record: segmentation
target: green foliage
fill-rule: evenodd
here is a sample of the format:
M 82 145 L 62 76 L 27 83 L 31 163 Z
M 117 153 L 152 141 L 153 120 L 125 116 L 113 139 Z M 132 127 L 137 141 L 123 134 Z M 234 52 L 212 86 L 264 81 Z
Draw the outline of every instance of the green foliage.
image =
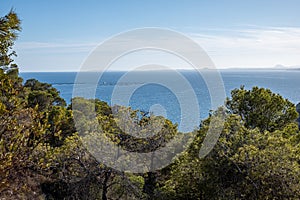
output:
M 21 196 L 24 195 L 34 198 L 38 193 L 38 192 L 34 194 L 32 188 L 36 187 L 34 181 L 28 179 L 33 179 L 32 171 L 37 166 L 33 155 L 40 155 L 36 147 L 42 142 L 45 137 L 45 130 L 47 129 L 48 125 L 43 119 L 42 115 L 36 109 L 27 107 L 25 97 L 26 96 L 24 88 L 22 86 L 22 80 L 18 78 L 12 78 L 11 76 L 0 71 L 0 120 L 0 177 L 1 181 L 0 186 L 0 193 L 4 195 L 2 196 L 15 194 L 15 198 L 26 198 Z
M 65 100 L 61 98 L 58 91 L 54 88 L 53 88 L 51 84 L 43 83 L 42 83 L 35 79 L 28 79 L 24 85 L 24 87 L 29 89 L 28 102 L 28 106 L 33 107 L 38 106 L 39 110 L 42 111 L 49 109 L 49 107 L 56 105 L 59 106 L 66 106 L 66 104 Z
M 288 199 L 299 199 L 300 195 L 300 186 L 299 131 L 296 123 L 294 114 L 295 108 L 292 104 L 278 95 L 272 93 L 268 90 L 254 87 L 252 91 L 247 91 L 243 88 L 234 90 L 232 100 L 228 100 L 227 104 L 229 108 L 224 128 L 221 134 L 218 142 L 212 151 L 204 159 L 199 159 L 198 153 L 210 124 L 210 117 L 202 122 L 201 127 L 195 139 L 187 152 L 183 153 L 172 167 L 170 179 L 166 181 L 166 184 L 161 188 L 166 198 L 173 199 Z M 271 112 L 264 108 L 268 106 L 276 106 Z M 263 109 L 262 113 L 259 109 Z M 284 114 L 288 115 L 286 118 Z M 276 124 L 277 121 L 280 125 Z
M 20 29 L 20 20 L 12 10 L 8 15 L 0 18 L 0 179 L 0 199 L 169 199 L 300 199 L 300 134 L 296 123 L 297 113 L 295 107 L 292 103 L 267 89 L 255 87 L 250 90 L 242 88 L 233 90 L 231 99 L 226 100 L 227 117 L 218 142 L 211 152 L 205 158 L 199 159 L 199 153 L 213 117 L 224 112 L 221 108 L 201 123 L 201 128 L 192 133 L 182 134 L 177 131 L 177 125 L 162 117 L 150 115 L 130 108 L 119 106 L 111 107 L 106 103 L 97 99 L 74 98 L 68 107 L 55 88 L 49 84 L 30 79 L 23 85 L 12 58 L 15 54 L 12 47 Z M 125 161 L 124 163 L 136 168 L 145 167 L 143 163 L 132 163 L 125 152 L 139 152 L 151 162 L 145 173 L 136 174 L 121 172 L 110 167 L 114 162 Z M 194 134 L 197 134 L 186 150 L 176 157 L 175 162 L 161 170 L 154 170 L 156 164 L 176 155 L 184 148 L 183 144 Z M 109 151 L 104 155 L 99 155 L 103 160 L 94 159 L 98 149 L 107 147 L 108 142 L 117 146 L 118 151 Z M 175 138 L 175 142 L 168 146 L 168 152 L 158 156 L 154 151 L 169 144 Z M 93 145 L 94 149 L 87 149 L 86 142 Z
M 172 124 L 170 121 L 161 117 L 151 116 L 146 116 L 142 112 L 119 106 L 116 106 L 111 108 L 105 103 L 98 100 L 86 100 L 82 98 L 74 98 L 71 105 L 76 121 L 77 125 L 76 127 L 80 134 L 85 144 L 90 147 L 89 151 L 98 158 L 105 159 L 105 163 L 111 166 L 115 163 L 121 162 L 125 167 L 127 158 L 126 152 L 139 152 L 143 153 L 152 152 L 158 148 L 162 147 L 177 134 L 177 126 Z M 126 178 L 128 176 L 121 175 L 125 181 L 117 181 L 118 183 L 112 188 L 106 188 L 106 184 L 102 185 L 106 194 L 110 194 L 110 191 L 115 191 L 116 187 L 123 185 L 119 190 L 121 196 L 126 194 L 129 195 L 131 199 L 136 198 L 140 199 L 142 193 L 141 188 L 146 193 L 146 197 L 153 196 L 157 185 L 157 179 L 160 173 L 154 172 L 143 174 L 143 187 L 136 187 L 134 183 Z M 146 170 L 152 170 L 151 166 L 167 157 L 169 155 L 162 155 L 158 156 L 154 153 L 144 155 L 143 157 L 151 156 L 147 159 L 151 159 L 153 164 Z M 110 175 L 103 180 L 111 179 L 116 180 L 120 175 L 117 171 L 108 167 L 104 167 L 104 170 Z M 122 150 L 120 151 L 108 148 L 105 149 L 105 155 L 103 151 L 99 152 L 98 150 L 106 147 L 108 143 L 112 143 Z M 138 167 L 145 167 L 139 163 L 128 162 L 128 164 Z M 131 188 L 132 194 L 128 193 L 128 188 Z M 151 188 L 151 190 L 145 189 L 147 188 Z M 113 193 L 118 194 L 118 192 Z
M 0 18 L 0 68 L 2 68 L 6 71 L 8 72 L 12 70 L 16 70 L 17 68 L 15 64 L 10 66 L 10 65 L 13 61 L 12 56 L 16 56 L 16 52 L 12 50 L 14 43 L 17 38 L 17 34 L 21 29 L 20 22 L 21 24 L 20 20 L 17 15 L 12 9 L 8 14 L 3 17 Z
M 3 197 L 13 194 L 14 198 L 36 198 L 44 193 L 48 199 L 80 199 L 84 198 L 97 199 L 119 198 L 124 199 L 272 199 L 297 199 L 300 195 L 299 144 L 300 138 L 297 126 L 293 120 L 295 107 L 278 95 L 271 94 L 268 90 L 255 88 L 251 91 L 234 90 L 232 100 L 227 100 L 228 114 L 224 128 L 217 144 L 207 157 L 200 159 L 198 154 L 210 124 L 211 119 L 217 112 L 201 123 L 201 127 L 196 133 L 196 137 L 191 143 L 190 147 L 178 157 L 175 163 L 161 170 L 138 174 L 125 173 L 117 171 L 96 160 L 84 146 L 82 141 L 93 141 L 98 145 L 96 149 L 107 142 L 112 142 L 121 148 L 129 151 L 150 152 L 162 147 L 178 134 L 181 140 L 187 140 L 190 134 L 183 135 L 177 132 L 177 127 L 168 120 L 161 117 L 146 115 L 142 112 L 119 106 L 111 107 L 99 100 L 87 100 L 79 97 L 72 99 L 72 104 L 67 108 L 62 104 L 56 104 L 60 94 L 50 85 L 41 83 L 35 80 L 29 80 L 22 87 L 22 80 L 1 72 L 1 93 L 0 110 L 1 115 L 0 122 L 0 147 L 1 181 L 0 189 Z M 251 110 L 247 105 L 243 111 L 243 103 L 258 106 L 276 105 L 278 111 L 270 113 L 266 110 L 263 114 L 258 108 Z M 107 157 L 126 160 L 126 155 L 116 155 L 114 151 Z M 161 155 L 157 157 L 152 153 L 153 163 L 165 159 L 167 155 Z M 262 118 L 268 125 L 263 125 L 256 117 L 265 114 Z M 169 149 L 176 155 L 182 147 Z M 76 133 L 73 117 L 77 120 L 77 129 L 80 135 Z M 254 98 L 259 98 L 261 103 L 266 101 L 266 105 L 258 104 Z M 255 96 L 246 101 L 251 94 Z M 29 183 L 27 177 L 32 177 Z M 283 113 L 288 114 L 285 118 Z
M 3 70 L 0 69 L 0 91 L 1 93 L 0 100 L 5 108 L 5 109 L 9 110 L 14 109 L 18 107 L 22 107 L 24 105 L 25 101 L 23 97 L 24 97 L 24 89 L 22 86 L 22 79 L 20 78 L 12 78 L 7 74 L 5 74 Z
M 296 106 L 296 110 L 299 114 L 300 112 L 300 104 L 299 102 Z
M 49 125 L 49 126 L 48 130 L 47 128 L 48 134 L 47 142 L 52 146 L 57 147 L 63 145 L 65 139 L 70 136 L 74 135 L 74 133 L 76 133 L 75 125 L 74 124 L 72 111 L 60 106 L 53 106 L 47 113 L 47 121 Z
M 230 113 L 236 114 L 240 115 L 245 124 L 246 128 L 258 128 L 262 131 L 268 130 L 269 131 L 273 131 L 278 129 L 282 129 L 287 123 L 294 122 L 298 115 L 295 108 L 295 105 L 286 99 L 282 98 L 282 96 L 273 93 L 268 89 L 253 87 L 252 90 L 245 90 L 243 86 L 239 89 L 236 89 L 231 92 L 232 99 L 227 99 L 226 105 Z
M 299 185 L 300 183 L 300 170 L 296 152 L 298 147 L 290 142 L 291 137 L 285 137 L 287 129 L 282 130 L 278 130 L 272 133 L 266 131 L 262 133 L 257 129 L 247 129 L 240 122 L 240 117 L 232 115 L 228 119 L 225 128 L 220 138 L 219 142 L 210 154 L 201 164 L 205 183 L 205 191 L 210 198 L 231 199 L 271 199 L 275 198 L 282 199 L 297 199 L 300 195 Z M 299 133 L 295 125 L 293 128 L 288 130 L 290 135 L 294 136 Z

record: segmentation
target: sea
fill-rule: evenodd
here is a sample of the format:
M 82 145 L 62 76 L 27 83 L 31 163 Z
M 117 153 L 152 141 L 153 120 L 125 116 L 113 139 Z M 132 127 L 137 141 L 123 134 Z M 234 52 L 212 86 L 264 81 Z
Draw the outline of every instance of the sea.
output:
M 108 103 L 110 105 L 117 105 L 129 106 L 133 109 L 137 109 L 142 111 L 164 116 L 173 122 L 178 124 L 178 129 L 183 132 L 188 132 L 198 127 L 201 121 L 208 117 L 209 113 L 225 101 L 225 97 L 230 97 L 231 90 L 244 86 L 247 90 L 255 86 L 267 88 L 273 92 L 281 95 L 296 104 L 300 101 L 300 70 L 252 70 L 225 69 L 223 70 L 208 70 L 200 72 L 190 70 L 152 71 L 140 71 L 128 72 L 124 71 L 96 72 L 21 72 L 20 75 L 25 81 L 33 78 L 50 84 L 59 91 L 61 95 L 69 105 L 73 96 L 81 96 L 87 98 L 97 98 Z M 219 77 L 210 81 L 211 77 Z M 216 93 L 222 93 L 222 95 L 216 95 Z

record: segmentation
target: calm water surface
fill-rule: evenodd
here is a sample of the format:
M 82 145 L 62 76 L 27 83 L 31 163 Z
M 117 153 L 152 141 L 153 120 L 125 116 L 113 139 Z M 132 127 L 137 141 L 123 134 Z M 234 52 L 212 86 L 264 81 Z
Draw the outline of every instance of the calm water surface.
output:
M 211 103 L 210 94 L 204 80 L 198 73 L 191 71 L 180 71 L 180 73 L 191 85 L 198 100 L 200 111 L 199 120 L 180 126 L 181 119 L 188 116 L 183 116 L 180 107 L 180 103 L 177 97 L 185 97 L 186 91 L 183 90 L 175 95 L 168 87 L 157 84 L 148 84 L 143 81 L 143 77 L 153 77 L 154 80 L 160 79 L 165 80 L 175 87 L 180 87 L 181 82 L 175 81 L 174 74 L 167 71 L 150 71 L 146 72 L 134 72 L 137 79 L 133 78 L 130 81 L 117 83 L 119 80 L 126 72 L 105 72 L 97 84 L 96 97 L 111 104 L 112 93 L 116 85 L 118 83 L 118 87 L 124 87 L 124 91 L 130 87 L 134 86 L 137 88 L 130 97 L 129 104 L 132 108 L 147 111 L 154 105 L 160 105 L 164 110 L 165 116 L 172 121 L 179 124 L 179 129 L 184 132 L 190 131 L 199 124 L 200 120 L 206 118 L 211 108 Z M 226 95 L 230 97 L 230 91 L 235 88 L 239 88 L 242 84 L 247 89 L 257 86 L 268 88 L 274 92 L 280 94 L 294 103 L 300 102 L 300 71 L 294 70 L 221 70 L 220 72 L 224 85 Z M 73 72 L 25 72 L 20 74 L 24 80 L 34 78 L 42 82 L 46 82 L 51 84 L 60 91 L 61 96 L 69 103 L 72 96 L 73 88 L 77 73 Z M 82 90 L 81 96 L 86 97 L 92 87 L 88 77 L 98 75 L 94 73 L 86 73 L 86 81 L 79 83 Z M 122 99 L 122 92 L 118 95 Z M 212 72 L 203 72 L 207 74 Z M 157 114 L 164 114 L 162 112 Z

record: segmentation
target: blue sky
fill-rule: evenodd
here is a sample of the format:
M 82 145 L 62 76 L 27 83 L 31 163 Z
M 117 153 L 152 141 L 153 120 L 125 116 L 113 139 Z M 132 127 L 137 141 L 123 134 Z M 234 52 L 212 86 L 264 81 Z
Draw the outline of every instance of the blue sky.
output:
M 82 63 L 93 49 L 104 40 L 120 32 L 136 28 L 151 27 L 159 27 L 172 29 L 185 34 L 199 43 L 212 59 L 218 68 L 239 67 L 271 67 L 278 64 L 289 66 L 300 66 L 300 1 L 296 0 L 217 0 L 122 0 L 117 1 L 85 0 L 50 0 L 46 1 L 36 0 L 0 0 L 0 15 L 4 15 L 13 7 L 21 18 L 23 29 L 17 42 L 15 48 L 18 54 L 16 61 L 20 67 L 21 71 L 78 71 Z

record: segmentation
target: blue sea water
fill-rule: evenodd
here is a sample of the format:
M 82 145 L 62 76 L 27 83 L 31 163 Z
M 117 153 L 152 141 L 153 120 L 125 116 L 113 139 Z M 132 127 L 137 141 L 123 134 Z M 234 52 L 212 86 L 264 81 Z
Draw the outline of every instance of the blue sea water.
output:
M 190 98 L 185 90 L 174 93 L 173 87 L 178 88 L 182 87 L 182 82 L 178 81 L 169 71 L 142 71 L 136 72 L 129 81 L 118 82 L 122 76 L 127 72 L 105 72 L 102 76 L 97 85 L 95 97 L 107 102 L 111 105 L 111 100 L 113 92 L 117 85 L 122 91 L 127 91 L 128 88 L 136 88 L 130 96 L 127 106 L 144 111 L 156 111 L 153 113 L 163 115 L 175 123 L 178 123 L 180 131 L 187 132 L 192 130 L 199 125 L 200 121 L 208 116 L 212 104 L 210 94 L 215 91 L 207 86 L 205 81 L 201 75 L 193 71 L 180 71 L 180 73 L 188 82 L 191 86 L 193 91 L 197 98 L 200 111 L 199 119 L 188 124 L 181 124 L 182 119 L 189 116 L 184 116 L 180 99 L 185 98 Z M 246 89 L 250 89 L 254 86 L 264 87 L 271 89 L 274 93 L 278 93 L 292 102 L 297 104 L 300 100 L 300 70 L 219 70 L 223 82 L 226 96 L 230 97 L 230 91 L 243 85 Z M 69 103 L 72 97 L 73 89 L 77 74 L 76 72 L 24 72 L 19 75 L 25 80 L 34 78 L 42 82 L 46 82 L 52 84 L 60 93 L 63 98 Z M 75 83 L 81 87 L 80 96 L 87 97 L 93 87 L 89 81 L 89 77 L 96 76 L 100 74 L 87 72 L 83 75 L 86 76 L 85 81 Z M 149 80 L 152 76 L 154 80 L 159 80 L 170 83 L 171 87 L 161 85 L 155 83 L 143 82 L 143 80 Z M 118 98 L 126 97 L 127 92 L 119 92 Z M 154 105 L 161 109 L 152 110 Z M 193 108 L 191 104 L 189 112 L 193 112 Z M 208 71 L 203 73 L 212 73 Z M 136 81 L 134 77 L 137 77 Z

